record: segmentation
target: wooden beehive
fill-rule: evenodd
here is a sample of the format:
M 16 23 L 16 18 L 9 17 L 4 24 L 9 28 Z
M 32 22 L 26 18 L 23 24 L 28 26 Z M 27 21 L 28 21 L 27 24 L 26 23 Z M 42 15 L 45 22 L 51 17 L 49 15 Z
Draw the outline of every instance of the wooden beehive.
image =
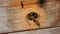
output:
M 22 8 L 22 6 L 21 6 L 21 0 L 9 0 L 9 2 L 7 1 L 6 2 L 3 1 L 4 2 L 4 4 L 0 5 L 1 7 L 6 7 L 7 9 L 6 10 L 7 10 L 7 13 L 10 14 L 7 16 L 8 17 L 8 20 L 7 20 L 9 24 L 8 25 L 9 26 L 9 30 L 10 32 L 13 32 L 13 31 L 31 30 L 31 29 L 37 29 L 37 28 L 46 28 L 46 27 L 52 27 L 52 26 L 56 26 L 56 25 L 58 26 L 59 23 L 58 21 L 59 21 L 59 16 L 60 14 L 59 14 L 60 13 L 58 9 L 60 8 L 60 5 L 59 2 L 57 2 L 53 0 L 53 2 L 51 1 L 46 2 L 46 4 L 45 3 L 43 7 L 40 7 L 40 5 L 38 4 L 38 0 L 23 0 L 22 2 L 23 2 L 24 7 Z M 29 13 L 34 12 L 38 14 L 38 18 L 37 19 L 38 22 L 39 22 L 40 26 L 37 26 L 36 23 L 35 24 L 33 20 L 30 20 L 27 18 L 27 16 Z M 58 23 L 57 23 L 58 22 Z M 60 26 L 60 25 L 59 25 Z M 10 31 L 11 30 L 11 31 Z M 5 31 L 4 32 L 5 32 Z

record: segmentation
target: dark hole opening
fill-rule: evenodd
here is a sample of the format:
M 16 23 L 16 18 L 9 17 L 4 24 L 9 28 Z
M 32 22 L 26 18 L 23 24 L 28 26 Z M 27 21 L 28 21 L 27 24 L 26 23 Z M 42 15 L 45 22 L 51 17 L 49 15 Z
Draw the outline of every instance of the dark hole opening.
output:
M 38 14 L 34 12 L 32 12 L 28 14 L 27 17 L 29 20 L 32 20 L 37 18 L 38 16 Z

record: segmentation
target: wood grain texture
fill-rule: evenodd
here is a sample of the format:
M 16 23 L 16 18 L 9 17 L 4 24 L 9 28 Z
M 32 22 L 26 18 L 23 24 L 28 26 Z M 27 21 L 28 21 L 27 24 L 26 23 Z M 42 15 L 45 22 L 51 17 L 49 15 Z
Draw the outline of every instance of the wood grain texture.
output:
M 21 0 L 8 0 L 2 1 L 0 0 L 2 4 L 2 6 L 0 3 L 0 9 L 1 7 L 0 12 L 0 16 L 1 14 L 0 19 L 1 17 L 0 21 L 1 25 L 0 26 L 0 33 L 7 32 L 19 31 L 24 30 L 30 29 L 43 28 L 55 26 L 60 26 L 60 22 L 59 24 L 60 20 L 60 4 L 59 0 L 54 0 L 56 1 L 52 0 L 54 1 L 49 0 L 45 0 L 47 1 L 44 5 L 43 7 L 39 7 L 41 6 L 36 3 L 39 1 L 35 0 L 23 0 L 24 8 L 21 7 L 21 2 L 20 4 Z M 36 12 L 38 14 L 38 18 L 37 19 L 40 24 L 40 27 L 39 27 L 32 21 L 27 18 L 28 13 L 30 13 L 31 12 Z M 5 24 L 5 22 L 6 22 L 6 23 Z M 6 31 L 7 30 L 9 31 Z M 42 31 L 42 30 L 41 29 L 41 31 Z M 34 33 L 33 32 L 33 34 L 34 34 Z M 36 32 L 36 34 L 37 34 L 37 33 Z

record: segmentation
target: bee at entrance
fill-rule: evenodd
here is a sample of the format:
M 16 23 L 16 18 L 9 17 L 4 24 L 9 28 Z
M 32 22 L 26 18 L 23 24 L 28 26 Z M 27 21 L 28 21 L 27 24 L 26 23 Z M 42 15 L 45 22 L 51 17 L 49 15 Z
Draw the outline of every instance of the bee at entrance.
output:
M 38 18 L 38 14 L 34 12 L 32 12 L 28 14 L 27 17 L 28 19 L 34 21 L 35 24 L 39 26 L 40 26 L 40 25 L 37 19 Z

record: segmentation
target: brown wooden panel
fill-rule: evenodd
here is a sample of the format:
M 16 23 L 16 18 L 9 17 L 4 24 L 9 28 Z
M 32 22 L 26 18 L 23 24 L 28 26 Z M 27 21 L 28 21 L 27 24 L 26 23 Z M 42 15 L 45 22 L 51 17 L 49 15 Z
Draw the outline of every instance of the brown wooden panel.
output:
M 9 27 L 7 30 L 9 31 L 6 31 L 6 32 L 20 31 L 24 30 L 22 31 L 35 29 L 39 28 L 43 28 L 55 26 L 60 26 L 59 22 L 60 20 L 60 16 L 59 18 L 60 14 L 59 10 L 60 12 L 59 8 L 60 10 L 60 5 L 58 1 L 56 2 L 53 0 L 54 1 L 49 1 L 44 4 L 42 8 L 40 5 L 39 5 L 37 0 L 22 0 L 24 1 L 18 0 L 9 0 L 9 2 L 6 0 L 6 3 L 5 1 L 1 1 L 3 2 L 2 6 L 1 4 L 0 7 L 4 7 L 6 9 L 0 9 L 3 10 L 8 13 L 8 17 L 7 15 L 8 19 L 7 20 L 8 24 L 8 28 Z M 38 16 L 39 17 L 35 19 L 35 23 L 33 20 L 29 20 L 28 17 L 29 12 L 30 13 L 33 12 L 37 14 Z M 5 30 L 1 31 L 4 32 L 5 32 L 5 31 Z M 22 6 L 23 4 L 23 8 Z M 39 27 L 38 25 L 39 23 Z M 21 2 L 22 2 L 22 3 L 21 4 Z M 3 13 L 4 13 L 4 12 L 3 11 Z M 36 20 L 37 20 L 37 21 L 36 22 Z M 2 22 L 3 22 L 3 21 L 2 20 Z M 1 27 L 2 27 L 2 26 L 1 25 Z

